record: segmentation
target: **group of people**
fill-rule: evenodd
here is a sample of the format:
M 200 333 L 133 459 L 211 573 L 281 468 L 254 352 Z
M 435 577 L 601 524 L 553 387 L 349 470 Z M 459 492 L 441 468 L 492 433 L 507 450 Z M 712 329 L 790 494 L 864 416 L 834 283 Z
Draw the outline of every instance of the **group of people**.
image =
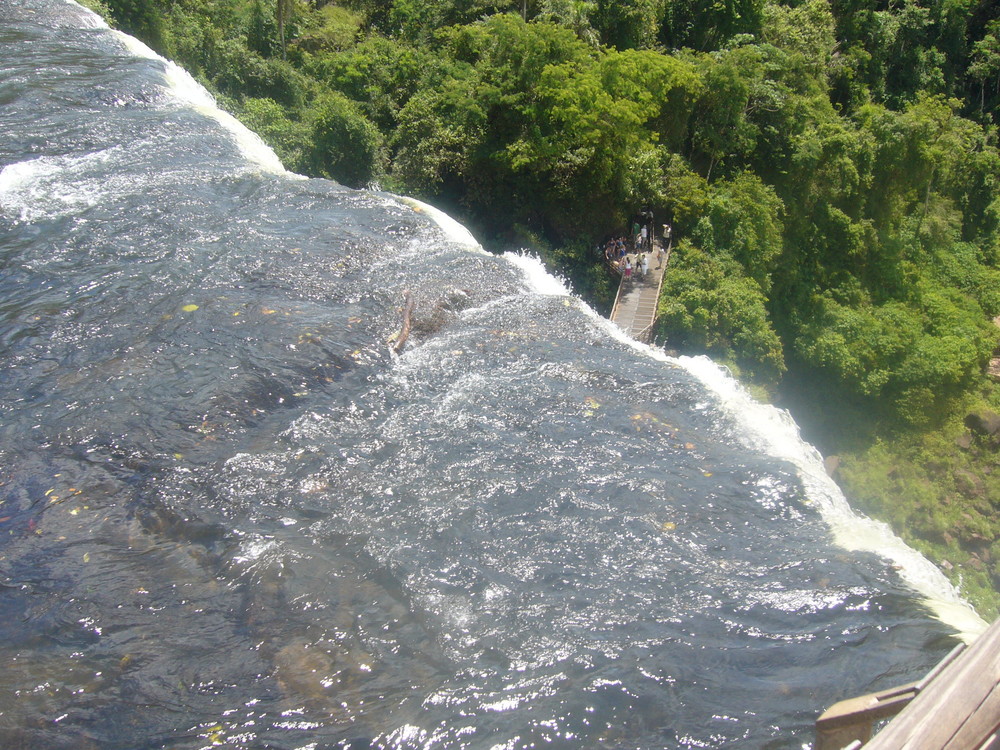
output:
M 625 257 L 628 251 L 624 236 L 610 238 L 605 244 L 604 251 L 605 257 L 608 263 L 613 264 L 617 264 L 619 260 Z
M 607 262 L 619 272 L 620 272 L 626 281 L 630 281 L 633 277 L 644 277 L 649 271 L 649 252 L 644 244 L 637 241 L 634 246 L 634 252 L 630 252 L 623 236 L 607 240 L 604 251 Z
M 646 223 L 640 226 L 637 222 L 633 227 L 631 242 L 627 241 L 625 236 L 612 237 L 605 243 L 604 250 L 606 261 L 621 274 L 626 281 L 630 281 L 634 278 L 643 278 L 648 274 L 650 261 L 649 257 L 654 249 L 651 229 Z M 666 223 L 663 227 L 664 243 L 669 245 L 673 229 Z M 662 263 L 663 246 L 657 246 L 656 250 L 658 263 Z

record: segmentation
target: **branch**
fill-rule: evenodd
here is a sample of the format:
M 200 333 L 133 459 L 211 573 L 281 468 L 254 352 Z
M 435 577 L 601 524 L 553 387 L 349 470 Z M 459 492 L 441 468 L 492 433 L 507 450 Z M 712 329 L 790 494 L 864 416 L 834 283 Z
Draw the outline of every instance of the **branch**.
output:
M 409 290 L 404 290 L 405 299 L 402 314 L 403 315 L 402 326 L 391 349 L 397 354 L 401 352 L 408 338 L 411 328 L 411 315 L 415 305 L 413 297 Z

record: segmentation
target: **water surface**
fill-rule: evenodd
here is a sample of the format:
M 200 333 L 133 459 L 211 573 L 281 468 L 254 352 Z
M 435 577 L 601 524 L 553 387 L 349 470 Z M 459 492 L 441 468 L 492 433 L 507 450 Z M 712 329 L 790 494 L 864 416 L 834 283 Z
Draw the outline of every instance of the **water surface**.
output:
M 876 530 L 868 549 L 850 550 L 837 529 L 860 528 L 788 424 L 770 428 L 732 382 L 705 361 L 674 361 L 626 341 L 528 258 L 491 256 L 421 203 L 287 174 L 259 142 L 238 132 L 181 73 L 63 0 L 0 0 L 0 547 L 0 744 L 7 748 L 798 748 L 809 745 L 817 712 L 840 698 L 917 679 L 953 645 L 955 628 L 933 618 L 919 579 L 952 597 L 916 557 Z M 414 332 L 399 356 L 390 350 L 407 290 L 416 301 Z

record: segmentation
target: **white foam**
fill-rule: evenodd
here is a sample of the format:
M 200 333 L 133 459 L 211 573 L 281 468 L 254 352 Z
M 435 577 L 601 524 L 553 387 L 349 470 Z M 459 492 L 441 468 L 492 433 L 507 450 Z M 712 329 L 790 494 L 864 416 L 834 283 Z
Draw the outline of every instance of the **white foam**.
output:
M 286 171 L 275 153 L 264 142 L 259 136 L 251 131 L 234 117 L 219 108 L 213 96 L 184 69 L 159 55 L 141 41 L 119 31 L 114 31 L 127 49 L 137 56 L 160 61 L 165 65 L 165 80 L 171 93 L 178 101 L 215 120 L 231 135 L 245 158 L 267 172 L 289 176 L 299 176 Z
M 78 212 L 83 209 L 97 204 L 110 190 L 110 183 L 90 178 L 88 173 L 92 166 L 109 162 L 120 149 L 116 148 L 77 156 L 40 157 L 8 165 L 0 171 L 0 214 L 19 221 L 31 221 L 45 217 L 54 217 Z
M 741 427 L 736 437 L 749 447 L 789 461 L 795 466 L 809 501 L 814 503 L 833 532 L 836 543 L 846 549 L 872 552 L 890 561 L 897 567 L 900 577 L 924 598 L 939 619 L 957 629 L 962 637 L 968 640 L 982 632 L 987 625 L 967 602 L 963 600 L 942 572 L 925 557 L 904 543 L 886 524 L 869 518 L 854 511 L 835 482 L 826 474 L 820 452 L 801 438 L 798 428 L 788 412 L 757 401 L 732 377 L 707 357 L 680 357 L 676 361 L 698 379 L 718 398 L 719 405 Z
M 410 197 L 396 195 L 396 199 L 416 211 L 427 215 L 444 233 L 447 239 L 451 242 L 484 252 L 480 244 L 466 227 L 443 211 L 431 205 Z
M 802 439 L 797 426 L 788 412 L 755 400 L 741 384 L 708 357 L 669 357 L 662 349 L 637 342 L 609 320 L 599 315 L 584 303 L 582 308 L 602 330 L 642 354 L 667 364 L 680 365 L 706 386 L 718 399 L 718 407 L 726 412 L 741 429 L 735 437 L 750 448 L 790 462 L 795 466 L 808 499 L 814 503 L 833 533 L 835 542 L 846 549 L 871 552 L 891 562 L 898 570 L 900 577 L 924 598 L 936 617 L 957 630 L 960 637 L 969 642 L 986 628 L 987 624 L 958 593 L 955 588 L 935 565 L 893 533 L 889 526 L 854 511 L 837 485 L 826 473 L 821 455 L 814 447 Z M 504 257 L 523 270 L 532 290 L 540 294 L 571 294 L 563 282 L 547 273 L 538 257 L 521 254 L 506 253 Z
M 530 291 L 543 295 L 568 296 L 572 294 L 570 289 L 564 281 L 548 273 L 539 257 L 523 251 L 519 253 L 506 252 L 503 257 L 520 270 L 523 274 Z
M 47 163 L 41 157 L 9 165 L 0 170 L 0 214 L 12 220 L 30 221 L 32 217 L 31 210 L 33 203 L 30 193 L 31 185 L 41 176 L 48 172 L 56 171 L 54 165 Z

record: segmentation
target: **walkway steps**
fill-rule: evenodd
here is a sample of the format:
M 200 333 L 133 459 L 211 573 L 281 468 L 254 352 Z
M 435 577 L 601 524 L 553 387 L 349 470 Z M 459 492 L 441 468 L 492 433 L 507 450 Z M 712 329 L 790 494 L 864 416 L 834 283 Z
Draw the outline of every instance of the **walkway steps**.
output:
M 623 278 L 620 282 L 618 293 L 611 315 L 611 320 L 628 335 L 637 340 L 648 343 L 651 336 L 663 274 L 668 264 L 671 249 L 669 245 L 663 254 L 662 264 L 657 268 L 653 265 L 656 261 L 657 251 L 656 247 L 648 254 L 651 261 L 648 274 L 644 278 L 627 281 Z

